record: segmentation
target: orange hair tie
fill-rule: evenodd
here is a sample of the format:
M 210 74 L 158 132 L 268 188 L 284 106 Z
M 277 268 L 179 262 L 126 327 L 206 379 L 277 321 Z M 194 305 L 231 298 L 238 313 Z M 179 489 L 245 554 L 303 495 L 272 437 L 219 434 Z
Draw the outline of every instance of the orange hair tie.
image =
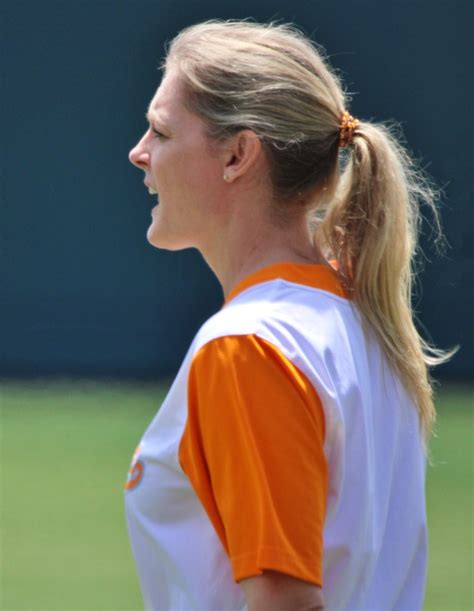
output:
M 358 126 L 360 124 L 359 120 L 355 118 L 346 111 L 342 113 L 340 124 L 340 137 L 339 146 L 342 148 L 351 146 L 353 142 L 354 131 Z

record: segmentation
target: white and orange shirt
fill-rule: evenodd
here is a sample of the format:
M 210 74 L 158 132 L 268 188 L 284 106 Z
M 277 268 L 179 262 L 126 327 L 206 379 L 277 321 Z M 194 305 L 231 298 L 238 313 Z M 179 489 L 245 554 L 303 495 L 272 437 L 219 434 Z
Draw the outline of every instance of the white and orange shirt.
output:
M 146 431 L 133 458 L 125 493 L 127 523 L 147 611 L 235 611 L 247 608 L 238 580 L 273 569 L 323 587 L 325 606 L 329 611 L 416 611 L 422 609 L 427 559 L 427 534 L 424 487 L 426 463 L 416 408 L 386 359 L 375 337 L 362 325 L 360 316 L 330 267 L 280 263 L 253 274 L 235 287 L 221 310 L 205 323 L 194 339 L 164 403 Z

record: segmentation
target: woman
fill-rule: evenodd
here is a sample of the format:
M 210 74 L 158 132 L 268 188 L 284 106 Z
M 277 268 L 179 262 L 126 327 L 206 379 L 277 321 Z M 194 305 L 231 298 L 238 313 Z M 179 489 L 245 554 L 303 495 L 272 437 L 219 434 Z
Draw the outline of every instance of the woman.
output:
M 136 450 L 126 487 L 127 521 L 147 610 L 309 610 L 421 610 L 426 572 L 427 536 L 424 492 L 426 444 L 435 415 L 426 367 L 446 357 L 425 345 L 414 327 L 410 305 L 411 262 L 415 251 L 419 199 L 432 205 L 432 194 L 387 128 L 350 117 L 339 81 L 315 46 L 292 26 L 213 21 L 186 28 L 172 41 L 164 65 L 164 77 L 146 113 L 150 127 L 130 154 L 130 161 L 145 172 L 145 186 L 159 197 L 147 236 L 152 245 L 170 250 L 197 247 L 221 283 L 225 297 L 224 307 L 199 330 L 165 401 Z

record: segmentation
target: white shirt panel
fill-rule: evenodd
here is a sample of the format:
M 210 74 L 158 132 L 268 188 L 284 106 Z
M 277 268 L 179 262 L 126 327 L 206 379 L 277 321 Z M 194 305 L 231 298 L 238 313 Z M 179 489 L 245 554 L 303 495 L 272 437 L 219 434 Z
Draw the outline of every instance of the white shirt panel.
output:
M 145 466 L 142 479 L 136 487 L 126 492 L 126 508 L 129 531 L 147 609 L 158 611 L 232 611 L 246 608 L 241 588 L 233 581 L 230 563 L 221 543 L 179 463 L 178 453 L 187 415 L 187 380 L 192 358 L 203 345 L 216 338 L 229 335 L 254 334 L 272 343 L 307 376 L 317 390 L 324 410 L 326 425 L 324 448 L 329 468 L 329 492 L 324 532 L 324 593 L 326 608 L 332 611 L 415 611 L 422 608 L 427 558 L 427 538 L 424 493 L 425 463 L 416 409 L 389 366 L 378 344 L 370 333 L 364 333 L 359 316 L 351 302 L 328 292 L 278 279 L 252 286 L 239 294 L 203 325 L 194 340 L 163 405 L 143 436 L 138 456 Z

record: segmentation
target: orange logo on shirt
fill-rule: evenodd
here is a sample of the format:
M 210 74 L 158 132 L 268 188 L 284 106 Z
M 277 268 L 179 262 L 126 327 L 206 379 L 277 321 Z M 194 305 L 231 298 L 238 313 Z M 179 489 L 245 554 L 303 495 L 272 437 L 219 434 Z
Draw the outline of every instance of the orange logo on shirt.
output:
M 129 471 L 127 480 L 123 487 L 127 490 L 130 490 L 134 488 L 138 485 L 142 478 L 144 470 L 144 462 L 138 459 L 139 452 L 140 450 L 140 446 L 138 446 L 133 454 L 131 466 Z

